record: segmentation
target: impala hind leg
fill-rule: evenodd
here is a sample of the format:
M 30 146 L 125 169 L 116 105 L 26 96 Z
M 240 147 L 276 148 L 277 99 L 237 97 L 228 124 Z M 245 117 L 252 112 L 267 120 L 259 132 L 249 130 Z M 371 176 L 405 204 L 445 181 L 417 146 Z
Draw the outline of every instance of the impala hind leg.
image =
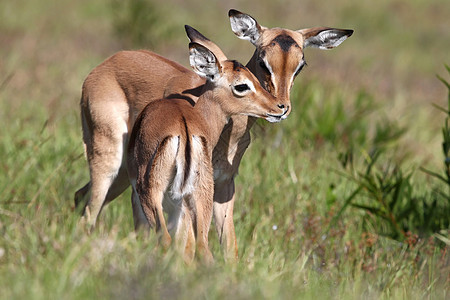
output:
M 160 143 L 151 160 L 146 162 L 146 166 L 137 162 L 137 172 L 131 170 L 129 174 L 136 173 L 137 175 L 135 189 L 137 193 L 133 197 L 133 209 L 138 220 L 135 219 L 135 224 L 139 223 L 141 218 L 141 212 L 135 202 L 137 201 L 137 194 L 141 205 L 142 211 L 151 227 L 155 228 L 160 236 L 160 244 L 166 249 L 171 243 L 171 238 L 164 218 L 163 209 L 163 202 L 165 194 L 168 192 L 168 188 L 173 180 L 177 153 L 179 144 L 179 136 L 176 137 L 168 137 Z M 134 186 L 134 180 L 132 177 L 131 180 Z
M 142 206 L 143 211 L 150 227 L 156 229 L 156 231 L 159 235 L 159 242 L 165 250 L 170 246 L 172 240 L 167 228 L 166 223 L 164 217 L 162 203 L 164 196 L 164 192 L 156 188 L 151 188 L 151 190 L 142 192 L 142 190 L 139 196 Z
M 130 185 L 126 169 L 122 164 L 117 175 L 109 188 L 103 205 L 105 205 L 112 201 L 124 192 Z M 79 189 L 75 194 L 74 200 L 75 204 L 75 208 L 78 209 L 83 205 L 83 214 L 86 207 L 88 200 L 89 193 L 91 192 L 91 180 L 86 185 Z
M 209 248 L 208 235 L 212 219 L 213 211 L 213 201 L 214 185 L 212 175 L 212 165 L 211 168 L 211 173 L 207 172 L 204 174 L 200 174 L 205 171 L 200 171 L 199 178 L 200 182 L 197 187 L 193 192 L 191 197 L 186 197 L 186 205 L 191 211 L 190 215 L 192 219 L 192 223 L 196 240 L 196 246 L 199 256 L 204 263 L 211 264 L 214 260 L 212 254 Z
M 80 206 L 83 202 L 83 198 L 88 198 L 82 217 L 82 223 L 87 223 L 91 228 L 95 225 L 96 221 L 107 198 L 112 199 L 125 189 L 127 185 L 121 184 L 117 184 L 111 189 L 114 182 L 127 182 L 125 177 L 126 171 L 121 169 L 123 159 L 124 149 L 127 143 L 129 110 L 128 105 L 124 99 L 123 93 L 117 93 L 117 90 L 112 88 L 108 89 L 109 94 L 86 93 L 89 88 L 90 81 L 86 80 L 83 86 L 82 98 L 80 102 L 83 137 L 90 174 L 90 182 L 76 192 L 75 197 L 76 206 Z M 103 101 L 92 101 L 95 99 L 100 99 Z
M 121 169 L 123 157 L 123 150 L 126 144 L 125 138 L 127 135 L 127 127 L 124 121 L 102 126 L 108 130 L 96 130 L 89 134 L 84 131 L 84 139 L 86 147 L 86 151 L 90 172 L 90 188 L 89 198 L 86 204 L 82 217 L 82 221 L 93 227 L 109 194 L 110 199 L 121 193 L 128 185 L 128 181 L 124 175 L 126 172 L 123 168 Z M 88 189 L 84 187 L 80 190 L 84 192 Z M 116 185 L 110 189 L 115 181 Z M 118 182 L 122 182 L 122 184 L 117 184 Z
M 109 137 L 98 137 L 94 144 L 100 143 L 104 144 L 100 147 L 94 147 L 94 148 L 88 157 L 90 168 L 90 177 L 91 175 L 90 187 L 91 193 L 83 214 L 83 218 L 90 226 L 94 226 L 104 204 L 110 188 L 118 174 L 122 161 L 122 155 L 123 147 L 121 142 L 116 142 L 114 147 L 104 147 L 105 140 L 111 144 L 111 141 Z
M 184 261 L 189 264 L 194 260 L 195 254 L 195 241 L 194 230 L 190 213 L 192 212 L 188 209 L 185 204 L 185 199 L 183 201 L 181 209 L 181 213 L 175 232 L 175 238 L 177 245 L 178 250 L 183 256 Z
M 150 229 L 150 225 L 146 217 L 142 208 L 140 200 L 138 195 L 134 188 L 132 188 L 132 194 L 131 198 L 132 204 L 133 216 L 135 231 L 147 231 Z
M 127 170 L 125 166 L 124 165 L 125 158 L 123 157 L 121 162 L 122 164 L 119 170 L 117 175 L 111 185 L 106 196 L 104 203 L 105 205 L 112 201 L 123 193 L 130 185 Z

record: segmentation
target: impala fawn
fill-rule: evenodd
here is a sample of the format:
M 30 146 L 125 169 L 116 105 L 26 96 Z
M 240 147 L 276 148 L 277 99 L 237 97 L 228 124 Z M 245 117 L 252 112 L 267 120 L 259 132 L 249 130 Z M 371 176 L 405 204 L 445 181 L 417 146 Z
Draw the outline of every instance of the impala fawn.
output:
M 127 158 L 129 175 L 133 190 L 134 202 L 140 201 L 142 211 L 134 214 L 143 213 L 150 226 L 159 232 L 161 244 L 166 248 L 171 242 L 171 231 L 183 251 L 186 260 L 192 260 L 194 250 L 193 240 L 201 257 L 208 261 L 212 261 L 212 256 L 208 246 L 208 234 L 213 212 L 213 194 L 214 188 L 212 158 L 213 149 L 217 143 L 224 126 L 232 115 L 241 114 L 265 119 L 271 122 L 278 122 L 285 113 L 273 96 L 261 87 L 256 77 L 238 62 L 228 60 L 218 47 L 208 48 L 196 43 L 189 43 L 190 64 L 197 74 L 207 79 L 201 94 L 194 106 L 184 99 L 162 99 L 149 103 L 137 118 L 130 138 Z M 168 215 L 167 226 L 163 212 L 163 204 Z
M 149 51 L 122 51 L 114 55 L 95 68 L 88 76 L 83 84 L 82 97 L 80 102 L 83 136 L 90 172 L 90 181 L 75 193 L 76 207 L 83 206 L 83 218 L 93 227 L 103 206 L 121 194 L 129 185 L 124 157 L 129 135 L 137 116 L 149 102 L 165 97 L 169 98 L 181 97 L 194 103 L 200 94 L 205 83 L 204 78 L 176 63 Z M 322 27 L 298 30 L 297 31 L 280 28 L 269 28 L 262 26 L 250 15 L 231 9 L 229 14 L 232 31 L 240 38 L 250 41 L 256 49 L 247 66 L 266 90 L 276 97 L 275 103 L 284 108 L 283 120 L 289 115 L 291 108 L 289 93 L 295 78 L 305 65 L 303 50 L 307 47 L 316 47 L 322 49 L 331 49 L 341 44 L 354 31 Z M 214 182 L 214 214 L 216 230 L 227 257 L 236 258 L 238 254 L 233 219 L 233 210 L 235 198 L 235 188 L 234 181 L 242 157 L 250 142 L 250 130 L 254 123 L 255 118 L 235 114 L 224 127 L 219 140 L 213 152 Z M 205 46 L 211 46 L 210 41 L 191 28 L 187 28 L 187 33 L 192 42 L 196 42 Z M 134 218 L 136 227 L 147 221 L 138 217 Z

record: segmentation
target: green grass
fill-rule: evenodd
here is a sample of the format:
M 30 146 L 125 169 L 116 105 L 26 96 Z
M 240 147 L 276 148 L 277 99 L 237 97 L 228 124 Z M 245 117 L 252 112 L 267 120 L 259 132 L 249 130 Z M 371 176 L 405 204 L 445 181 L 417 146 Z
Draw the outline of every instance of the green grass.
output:
M 125 11 L 117 15 L 118 2 L 105 0 L 96 2 L 0 1 L 0 108 L 0 299 L 165 298 L 190 299 L 196 298 L 357 299 L 365 298 L 444 299 L 449 297 L 449 230 L 441 225 L 423 230 L 421 219 L 412 213 L 402 225 L 403 234 L 395 235 L 382 213 L 400 214 L 410 203 L 436 199 L 444 217 L 449 201 L 435 191 L 447 192 L 447 185 L 419 168 L 443 175 L 442 130 L 446 115 L 430 104 L 434 103 L 446 109 L 447 87 L 435 77 L 436 73 L 449 82 L 444 66 L 449 61 L 448 6 L 445 1 L 410 1 L 352 2 L 344 0 L 325 6 L 314 1 L 286 1 L 285 6 L 262 0 L 258 7 L 251 7 L 249 2 L 238 1 L 236 8 L 254 15 L 263 25 L 293 28 L 321 25 L 354 28 L 356 34 L 334 51 L 307 50 L 308 67 L 297 79 L 292 93 L 293 111 L 288 119 L 274 126 L 260 121 L 253 131 L 253 142 L 244 157 L 237 180 L 237 202 L 235 208 L 235 221 L 240 257 L 238 264 L 225 264 L 215 232 L 211 230 L 210 243 L 217 263 L 209 268 L 196 263 L 187 267 L 171 249 L 166 253 L 155 247 L 155 238 L 137 239 L 134 235 L 129 191 L 106 207 L 94 232 L 88 236 L 76 227 L 79 216 L 74 210 L 73 193 L 88 181 L 88 167 L 83 155 L 78 103 L 83 80 L 89 71 L 109 55 L 123 48 L 147 47 L 187 65 L 187 44 L 182 25 L 190 24 L 218 43 L 230 57 L 245 62 L 254 50 L 247 42 L 236 39 L 230 31 L 226 13 L 229 8 L 220 2 L 207 5 L 202 1 L 168 1 L 177 5 L 170 13 L 169 4 L 150 6 L 161 12 L 158 18 L 144 18 L 131 27 Z M 385 187 L 402 179 L 401 194 Z M 375 150 L 383 151 L 372 168 L 366 172 Z M 398 193 L 396 203 L 384 207 L 373 199 L 393 201 Z M 368 182 L 373 184 L 352 196 L 357 188 Z M 136 35 L 125 37 L 122 30 L 137 30 Z M 416 212 L 423 214 L 428 210 L 419 204 Z M 142 28 L 149 28 L 150 35 L 142 34 Z M 156 34 L 157 42 L 146 40 Z

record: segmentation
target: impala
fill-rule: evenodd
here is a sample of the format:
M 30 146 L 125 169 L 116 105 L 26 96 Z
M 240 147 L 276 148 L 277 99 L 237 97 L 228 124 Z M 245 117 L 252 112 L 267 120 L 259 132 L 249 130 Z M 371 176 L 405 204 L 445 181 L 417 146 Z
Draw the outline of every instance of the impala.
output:
M 80 101 L 83 137 L 90 173 L 90 181 L 75 193 L 75 206 L 85 205 L 82 218 L 93 227 L 103 206 L 121 194 L 129 185 L 124 156 L 131 129 L 137 116 L 148 103 L 156 99 L 180 97 L 192 103 L 196 101 L 204 87 L 205 79 L 193 72 L 176 63 L 149 51 L 123 51 L 117 53 L 92 70 L 84 82 Z M 288 116 L 291 110 L 289 92 L 295 78 L 305 65 L 303 50 L 307 47 L 316 47 L 322 49 L 331 49 L 341 44 L 354 31 L 323 27 L 310 28 L 295 31 L 281 28 L 267 28 L 259 24 L 253 17 L 235 10 L 230 10 L 229 14 L 232 31 L 241 39 L 248 40 L 257 48 L 247 65 L 248 69 L 256 76 L 263 87 L 277 98 L 276 102 L 285 112 L 283 119 Z M 238 115 L 232 117 L 223 129 L 221 136 L 213 152 L 214 182 L 214 214 L 216 230 L 227 257 L 236 258 L 238 254 L 233 219 L 233 210 L 235 198 L 235 188 L 234 181 L 242 157 L 250 142 L 250 130 L 256 118 Z M 187 33 L 192 42 L 207 46 L 210 41 L 194 30 L 188 28 Z M 144 221 L 135 216 L 135 227 Z
M 143 213 L 149 224 L 160 233 L 162 246 L 167 247 L 171 242 L 170 230 L 185 253 L 185 259 L 189 261 L 193 256 L 192 248 L 194 241 L 201 257 L 208 262 L 213 260 L 208 245 L 208 234 L 213 211 L 213 177 L 212 152 L 229 117 L 240 114 L 262 118 L 272 122 L 278 122 L 285 114 L 285 110 L 276 101 L 275 97 L 261 87 L 255 76 L 238 62 L 228 60 L 218 47 L 207 48 L 197 43 L 190 43 L 190 63 L 195 72 L 207 80 L 195 105 L 184 99 L 164 99 L 153 101 L 147 105 L 137 119 L 130 137 L 127 159 L 129 176 L 133 191 L 134 202 L 140 202 Z M 163 211 L 164 203 L 170 220 L 166 226 Z

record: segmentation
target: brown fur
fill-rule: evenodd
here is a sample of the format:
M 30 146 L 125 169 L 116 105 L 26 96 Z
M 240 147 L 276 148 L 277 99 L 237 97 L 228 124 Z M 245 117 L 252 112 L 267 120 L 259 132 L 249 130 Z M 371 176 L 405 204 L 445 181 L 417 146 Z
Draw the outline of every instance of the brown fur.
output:
M 193 259 L 193 238 L 200 256 L 208 262 L 213 261 L 208 245 L 208 235 L 213 209 L 213 177 L 212 152 L 229 117 L 236 114 L 249 114 L 264 117 L 270 114 L 282 115 L 283 111 L 274 102 L 273 96 L 262 88 L 255 77 L 243 66 L 236 67 L 236 62 L 226 61 L 221 63 L 222 77 L 214 86 L 208 83 L 205 87 L 205 91 L 194 106 L 181 99 L 166 99 L 150 102 L 138 117 L 131 135 L 128 150 L 128 168 L 134 192 L 138 195 L 145 216 L 150 226 L 155 228 L 161 235 L 161 244 L 167 248 L 172 240 L 163 215 L 163 201 L 175 203 L 176 209 L 168 209 L 169 219 L 174 220 L 173 233 L 186 261 Z M 252 81 L 256 91 L 250 91 L 244 97 L 234 97 L 231 86 L 243 82 L 244 78 Z M 178 176 L 183 176 L 181 184 L 177 183 Z M 180 193 L 178 189 L 186 191 Z M 176 150 L 173 146 L 176 141 Z
M 123 163 L 124 149 L 128 142 L 129 134 L 137 116 L 149 102 L 162 98 L 182 98 L 194 104 L 202 90 L 205 80 L 190 70 L 149 51 L 123 51 L 114 55 L 95 68 L 85 80 L 80 104 L 81 108 L 83 135 L 90 172 L 91 181 L 77 191 L 75 195 L 76 206 L 85 205 L 82 218 L 93 227 L 103 206 L 121 194 L 129 185 L 126 168 Z M 279 28 L 267 28 L 260 25 L 255 21 L 259 38 L 254 44 L 256 49 L 247 66 L 256 76 L 265 89 L 278 98 L 274 101 L 285 109 L 285 116 L 289 115 L 291 108 L 289 94 L 293 81 L 293 75 L 296 68 L 303 58 L 303 44 L 305 36 L 310 37 L 324 29 L 309 29 L 295 31 Z M 220 139 L 213 152 L 215 181 L 214 190 L 214 213 L 216 228 L 227 258 L 237 258 L 237 250 L 233 219 L 233 209 L 235 198 L 234 178 L 237 174 L 240 161 L 250 142 L 250 129 L 255 121 L 253 117 L 241 116 L 233 116 L 223 129 Z M 279 43 L 272 42 L 281 34 L 290 36 L 298 45 L 289 48 L 287 52 L 282 49 Z M 211 45 L 209 40 L 194 33 L 190 35 L 192 40 L 206 46 Z M 272 67 L 273 76 L 260 66 L 263 55 Z M 141 224 L 142 217 L 133 206 L 136 228 Z M 240 16 L 251 17 L 235 10 L 230 10 L 230 20 Z

